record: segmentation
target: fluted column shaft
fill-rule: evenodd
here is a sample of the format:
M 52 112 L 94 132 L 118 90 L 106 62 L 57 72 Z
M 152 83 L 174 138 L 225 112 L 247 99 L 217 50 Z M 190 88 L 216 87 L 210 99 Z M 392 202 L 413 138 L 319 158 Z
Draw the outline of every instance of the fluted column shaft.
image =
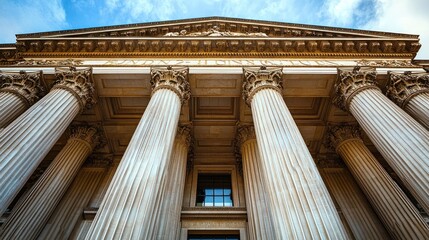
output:
M 20 115 L 28 108 L 24 101 L 19 97 L 12 93 L 8 92 L 0 92 L 0 129 L 5 127 Z
M 7 239 L 35 239 L 52 213 L 76 175 L 81 165 L 92 151 L 95 143 L 95 139 L 96 129 L 80 127 L 75 129 L 73 134 L 66 144 L 37 182 L 14 209 L 12 213 L 8 218 L 6 222 L 2 227 L 0 238 Z
M 269 210 L 266 198 L 267 192 L 263 184 L 263 178 L 261 170 L 260 161 L 261 161 L 253 126 L 240 126 L 238 134 L 238 142 L 240 149 L 242 159 L 244 183 L 246 196 L 246 203 L 248 218 L 249 239 L 253 240 L 262 239 L 274 239 L 274 230 L 271 217 L 271 213 Z
M 335 103 L 344 109 L 348 109 L 385 159 L 424 209 L 429 213 L 429 132 L 415 120 L 391 101 L 375 86 L 376 80 L 376 74 L 374 70 L 362 70 L 356 69 L 352 71 L 345 71 L 339 70 L 339 81 L 336 86 L 338 95 L 340 100 Z
M 399 187 L 388 174 L 358 136 L 358 130 L 352 126 L 343 126 L 341 127 L 333 127 L 331 136 L 332 140 L 335 144 L 337 153 L 340 155 L 352 173 L 388 230 L 391 235 L 396 239 L 429 239 L 429 229 L 417 210 Z
M 428 129 L 429 129 L 429 93 L 424 93 L 417 95 L 414 97 L 404 106 L 404 110 L 417 120 L 424 126 Z
M 0 129 L 4 128 L 14 120 L 38 100 L 45 92 L 40 83 L 42 76 L 42 71 L 34 72 L 28 72 L 22 71 L 20 72 L 2 72 L 0 75 Z
M 126 150 L 98 211 L 86 239 L 156 239 L 156 223 L 160 213 L 159 208 L 164 189 L 165 173 L 171 153 L 180 113 L 181 101 L 185 98 L 182 94 L 184 88 L 188 97 L 189 88 L 186 78 L 188 69 L 176 70 L 151 70 L 154 87 L 153 94 L 149 103 Z
M 87 97 L 92 92 L 85 86 L 80 86 L 80 91 L 76 92 L 73 88 L 64 84 L 66 82 L 71 84 L 73 79 L 68 79 L 60 78 L 58 84 L 45 96 L 4 129 L 0 133 L 0 215 L 6 210 L 8 206 L 39 164 L 75 117 L 89 101 L 82 98 L 81 94 Z M 80 80 L 79 84 L 83 83 Z M 72 71 L 72 74 L 76 72 Z
M 76 224 L 82 216 L 83 211 L 88 204 L 92 196 L 99 186 L 102 179 L 106 173 L 106 168 L 99 166 L 94 167 L 92 166 L 83 166 L 79 171 L 74 180 L 61 200 L 45 225 L 42 231 L 37 238 L 38 240 L 57 239 L 70 239 L 70 236 Z
M 281 80 L 281 70 L 268 71 L 262 68 L 258 72 L 245 70 L 244 94 L 250 93 L 247 102 L 251 102 L 251 107 L 261 159 L 261 168 L 265 177 L 265 185 L 268 195 L 275 234 L 277 239 L 348 239 L 346 233 L 333 203 L 314 162 L 298 129 L 280 93 L 278 84 Z
M 166 186 L 165 193 L 162 199 L 160 217 L 157 225 L 158 231 L 158 235 L 157 239 L 161 240 L 168 239 L 179 239 L 180 228 L 180 220 L 185 183 L 186 173 L 186 167 L 189 145 L 190 147 L 190 130 L 189 126 L 184 126 L 179 128 L 175 140 L 166 177 Z
M 429 73 L 418 73 L 406 72 L 402 74 L 398 73 L 389 72 L 389 82 L 387 86 L 387 90 L 386 95 L 394 102 L 403 109 L 424 126 L 429 129 Z

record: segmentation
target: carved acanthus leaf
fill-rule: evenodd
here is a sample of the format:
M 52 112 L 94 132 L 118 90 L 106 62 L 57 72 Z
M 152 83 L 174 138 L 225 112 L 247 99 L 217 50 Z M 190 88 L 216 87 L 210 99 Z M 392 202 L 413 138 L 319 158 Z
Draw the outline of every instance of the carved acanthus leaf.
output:
M 251 102 L 253 97 L 256 93 L 258 91 L 265 88 L 270 88 L 275 90 L 281 93 L 282 87 L 282 68 L 267 69 L 264 65 L 257 70 L 252 69 L 248 68 L 243 68 L 244 76 L 243 84 L 242 89 L 242 94 L 245 101 L 251 107 Z
M 386 95 L 397 104 L 401 107 L 403 107 L 415 96 L 421 93 L 429 93 L 429 74 L 425 73 L 418 73 L 414 74 L 410 72 L 405 72 L 404 74 L 400 74 L 391 72 L 389 72 L 389 83 L 388 83 Z
M 152 94 L 156 92 L 157 90 L 162 89 L 169 89 L 176 93 L 179 97 L 183 105 L 190 97 L 191 92 L 190 91 L 190 86 L 188 80 L 188 76 L 189 68 L 181 68 L 173 69 L 171 66 L 166 68 L 151 68 L 151 81 L 150 81 L 152 88 Z
M 192 137 L 192 133 L 191 135 L 192 129 L 192 124 L 190 123 L 186 124 L 180 124 L 177 129 L 176 137 L 176 141 L 178 140 L 183 141 L 188 148 L 190 148 L 193 142 Z
M 69 139 L 69 141 L 76 139 L 84 141 L 89 144 L 88 147 L 89 145 L 92 151 L 100 142 L 99 139 L 99 134 L 97 128 L 90 126 L 76 125 L 71 127 L 71 131 L 72 133 Z
M 326 147 L 333 150 L 337 148 L 342 143 L 347 140 L 352 139 L 357 139 L 361 140 L 362 138 L 362 134 L 359 125 L 355 124 L 339 124 L 337 125 L 332 125 L 328 126 L 327 138 L 325 143 Z
M 377 74 L 375 68 L 369 68 L 371 67 L 363 68 L 357 66 L 352 69 L 348 68 L 338 69 L 337 79 L 336 83 L 334 87 L 335 93 L 333 100 L 334 105 L 347 112 L 350 103 L 353 97 L 360 92 L 366 89 L 372 88 L 373 89 L 378 89 L 376 80 Z
M 34 65 L 53 66 L 71 66 L 82 65 L 84 61 L 80 60 L 69 59 L 63 60 L 44 60 L 46 59 L 40 60 L 35 60 L 31 59 L 29 60 L 21 61 L 15 64 L 18 65 Z
M 0 91 L 13 93 L 20 97 L 29 107 L 33 104 L 45 94 L 45 89 L 42 87 L 41 82 L 43 75 L 42 71 L 31 72 L 21 71 L 19 73 L 15 72 L 0 72 Z
M 81 106 L 82 111 L 85 107 L 89 108 L 96 103 L 95 92 L 94 84 L 92 78 L 92 68 L 85 68 L 77 69 L 73 66 L 68 68 L 66 67 L 61 67 L 55 68 L 56 81 L 54 83 L 53 89 L 58 88 L 64 89 L 70 92 L 78 98 Z
M 356 62 L 358 66 L 377 67 L 417 67 L 417 65 L 415 65 L 409 60 L 367 60 L 363 59 Z

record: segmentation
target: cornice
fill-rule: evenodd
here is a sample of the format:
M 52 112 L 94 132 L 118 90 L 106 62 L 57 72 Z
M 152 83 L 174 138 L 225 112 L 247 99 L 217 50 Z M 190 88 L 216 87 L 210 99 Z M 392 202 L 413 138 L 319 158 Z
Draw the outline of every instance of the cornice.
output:
M 421 46 L 418 40 L 408 39 L 347 39 L 335 38 L 329 39 L 305 38 L 299 39 L 287 38 L 219 37 L 193 38 L 165 37 L 163 38 L 128 38 L 106 39 L 87 39 L 83 38 L 75 39 L 56 39 L 52 38 L 19 40 L 16 45 L 19 57 L 30 58 L 68 58 L 91 57 L 97 58 L 106 57 L 204 57 L 212 57 L 311 57 L 374 58 L 386 57 L 391 58 L 413 58 Z

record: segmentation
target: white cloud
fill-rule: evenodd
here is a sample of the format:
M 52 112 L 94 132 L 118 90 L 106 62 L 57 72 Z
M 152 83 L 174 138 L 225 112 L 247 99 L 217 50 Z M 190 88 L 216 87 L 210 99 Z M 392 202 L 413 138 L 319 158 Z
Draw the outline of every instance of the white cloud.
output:
M 429 1 L 425 0 L 377 0 L 377 13 L 375 18 L 366 24 L 363 28 L 381 31 L 414 34 L 420 35 L 420 42 L 422 46 L 416 58 L 423 59 L 421 58 L 429 59 L 429 16 L 428 12 L 429 6 Z
M 64 29 L 68 26 L 66 22 L 66 14 L 61 2 L 61 0 L 52 0 L 49 2 L 42 0 L 23 0 L 21 1 L 2 1 L 2 6 L 3 10 L 0 16 L 0 24 L 2 27 L 0 38 L 0 42 L 16 42 L 15 34 L 47 31 Z
M 353 17 L 358 7 L 362 0 L 327 0 L 324 4 L 321 10 L 322 12 L 322 16 L 329 25 L 336 26 L 347 26 L 352 25 L 354 17 Z

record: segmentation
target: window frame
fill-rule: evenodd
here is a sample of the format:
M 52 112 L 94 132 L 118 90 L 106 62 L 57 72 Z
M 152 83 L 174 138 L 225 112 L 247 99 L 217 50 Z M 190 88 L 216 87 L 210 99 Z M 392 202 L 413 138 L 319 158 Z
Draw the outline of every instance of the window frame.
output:
M 236 172 L 236 167 L 233 165 L 224 166 L 226 165 L 197 165 L 194 166 L 193 177 L 191 192 L 190 206 L 196 208 L 208 208 L 206 209 L 215 208 L 231 208 L 239 206 L 238 195 L 238 188 Z M 198 174 L 224 174 L 226 173 L 231 175 L 231 182 L 232 202 L 232 206 L 196 206 L 197 191 L 198 179 Z

